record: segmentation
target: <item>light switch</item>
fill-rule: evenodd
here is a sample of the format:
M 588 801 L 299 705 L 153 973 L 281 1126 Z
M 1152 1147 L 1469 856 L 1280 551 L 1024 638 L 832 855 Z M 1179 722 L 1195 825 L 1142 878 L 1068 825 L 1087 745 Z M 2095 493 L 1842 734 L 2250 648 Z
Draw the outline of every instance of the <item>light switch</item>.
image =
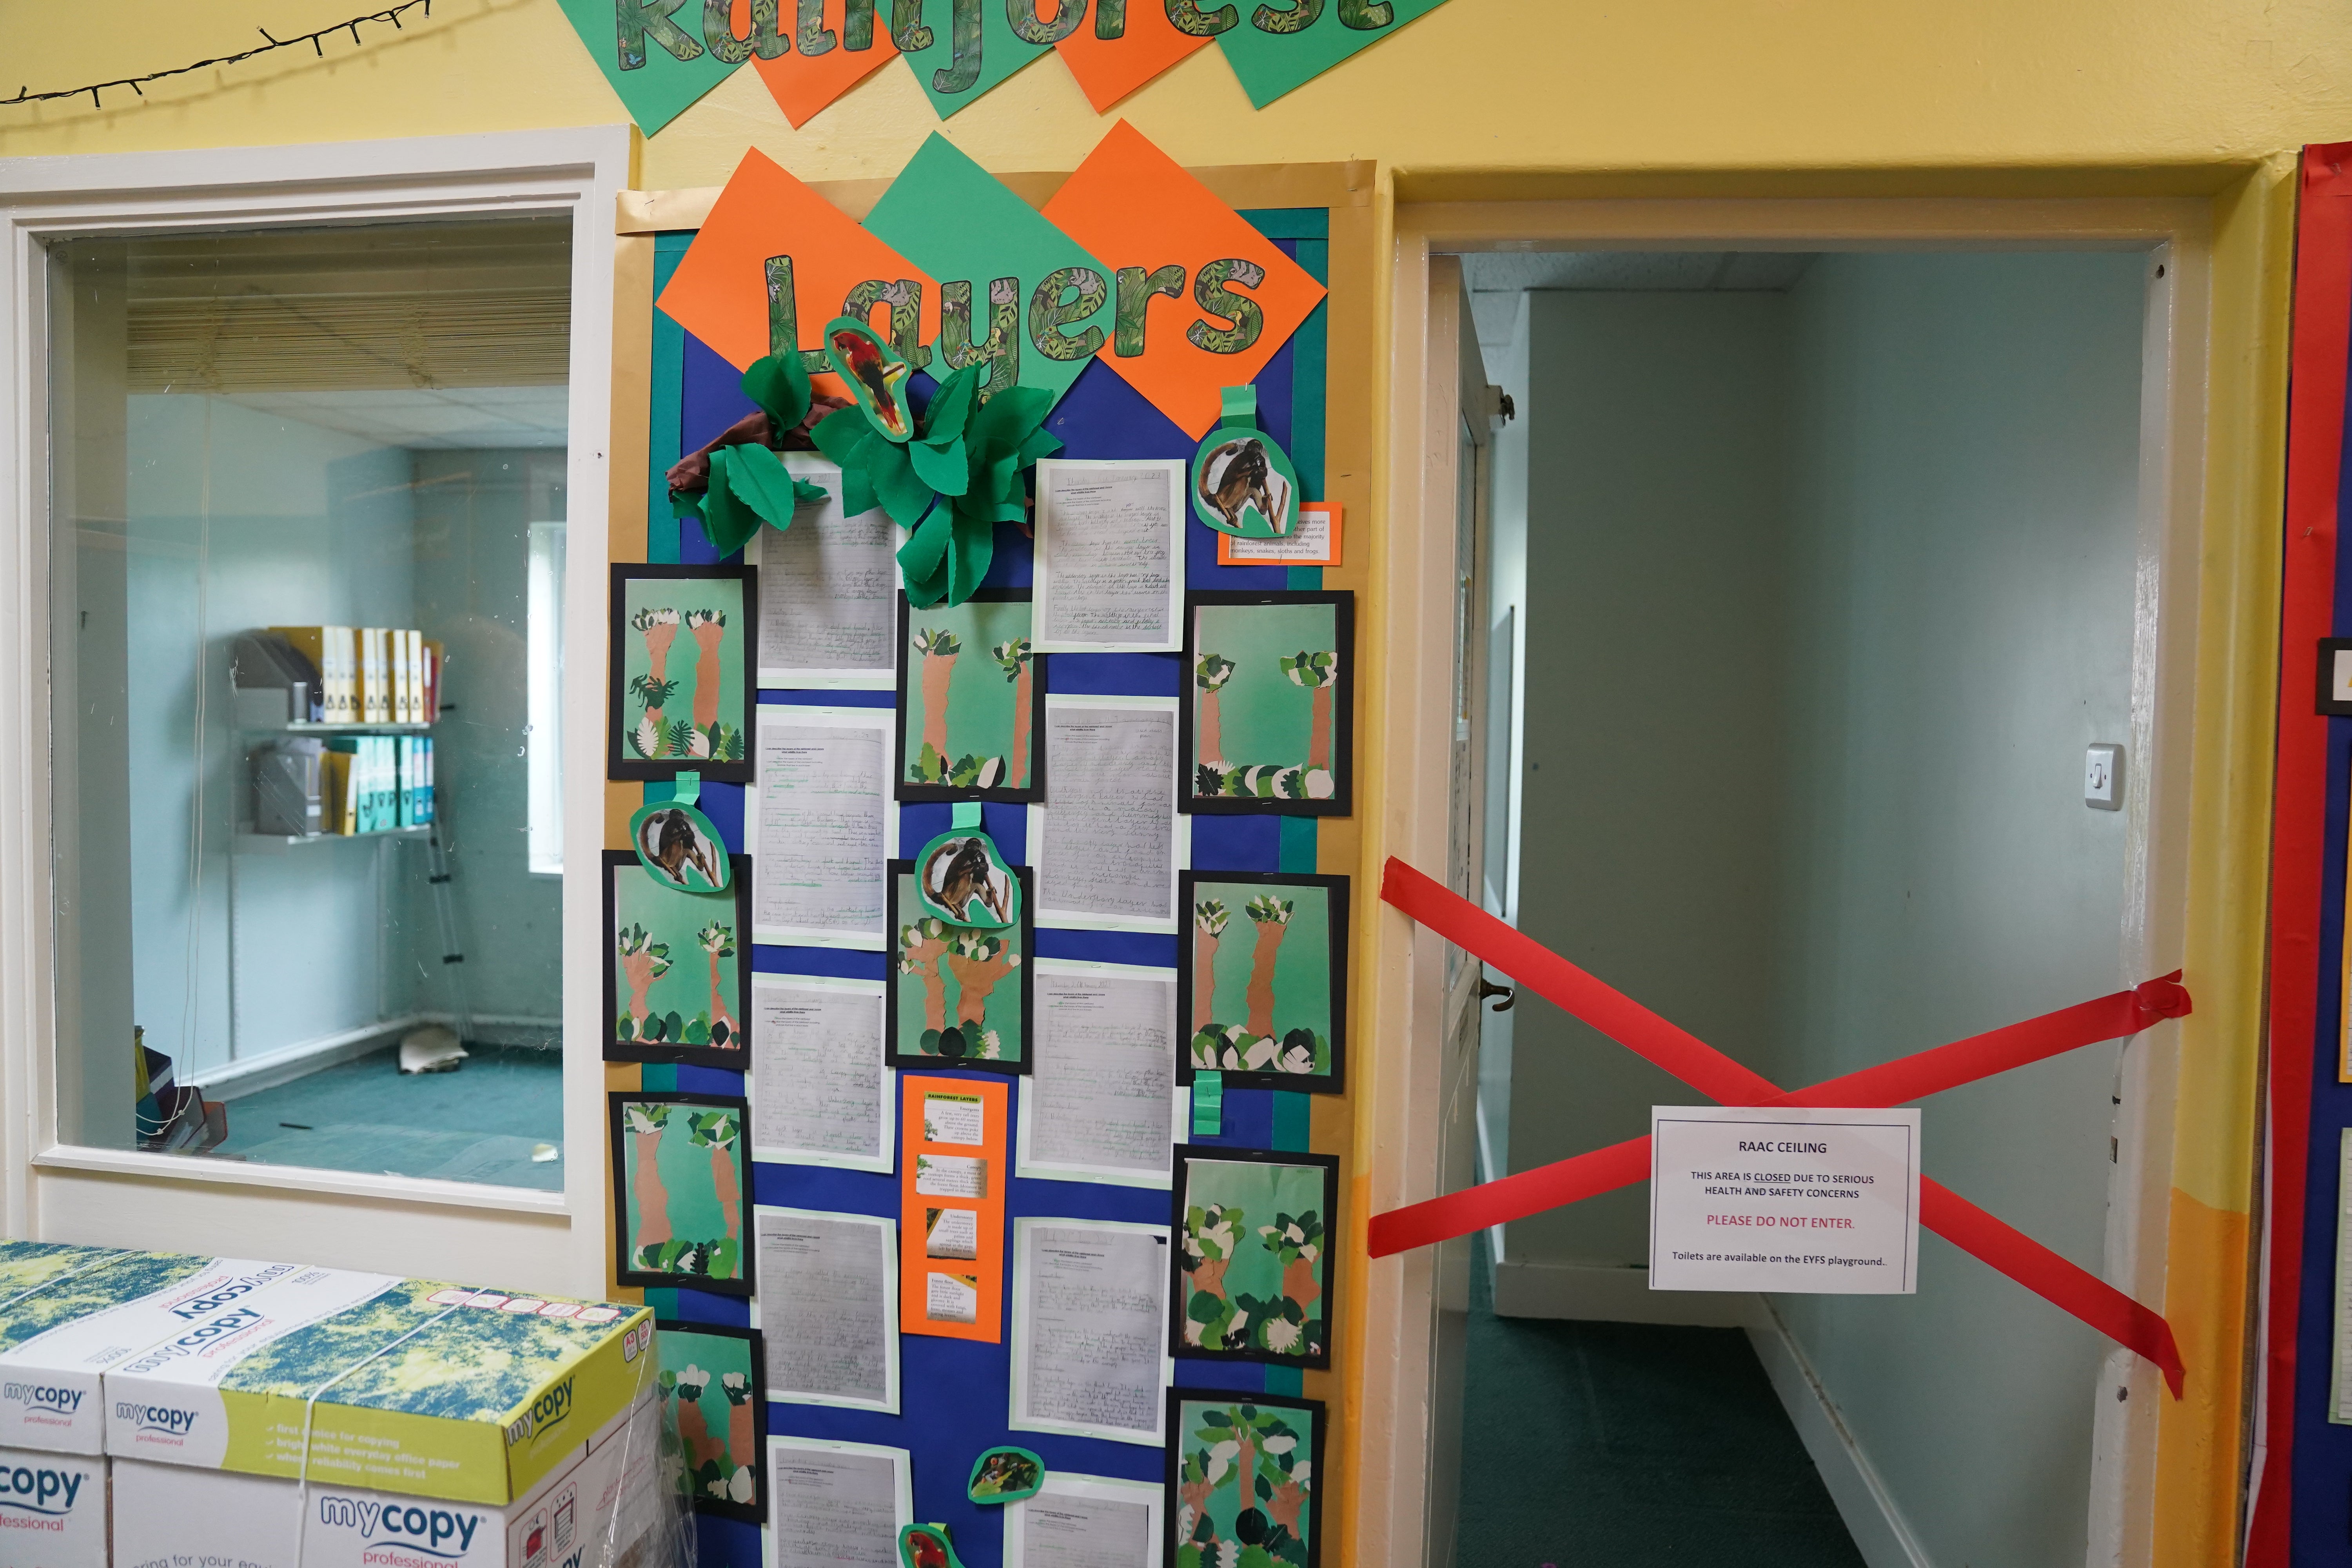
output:
M 2120 810 L 2123 799 L 2123 747 L 2112 744 L 2095 744 L 2087 747 L 2084 782 L 2084 804 L 2092 808 L 2113 811 Z

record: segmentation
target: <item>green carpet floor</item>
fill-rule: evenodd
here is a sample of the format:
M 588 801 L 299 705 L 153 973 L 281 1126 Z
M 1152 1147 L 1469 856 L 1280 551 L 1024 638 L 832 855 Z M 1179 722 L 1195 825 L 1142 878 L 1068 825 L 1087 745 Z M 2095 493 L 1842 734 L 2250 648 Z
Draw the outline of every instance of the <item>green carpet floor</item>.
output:
M 453 1072 L 403 1076 L 396 1069 L 396 1046 L 319 1071 L 301 1079 L 227 1100 L 229 1136 L 215 1153 L 262 1163 L 395 1174 L 552 1190 L 562 1187 L 561 1053 L 543 1048 L 474 1046 L 467 1063 Z M 533 1161 L 533 1146 L 556 1145 L 559 1159 Z
M 1863 1568 L 1860 1557 L 1753 1351 L 1741 1331 L 1496 1317 L 1482 1236 L 1473 1271 L 1456 1568 Z

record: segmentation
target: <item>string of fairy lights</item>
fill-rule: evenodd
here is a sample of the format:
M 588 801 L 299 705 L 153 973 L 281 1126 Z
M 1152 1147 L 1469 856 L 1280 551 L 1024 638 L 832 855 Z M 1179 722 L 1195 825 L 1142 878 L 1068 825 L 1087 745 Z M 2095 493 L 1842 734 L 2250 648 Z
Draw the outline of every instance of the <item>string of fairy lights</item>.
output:
M 430 18 L 432 0 L 404 0 L 398 4 L 310 32 L 279 39 L 265 28 L 256 27 L 267 43 L 241 52 L 197 61 L 185 66 L 72 88 L 34 93 L 22 84 L 16 96 L 0 100 L 0 106 L 71 100 L 88 93 L 96 107 L 102 107 L 102 91 L 128 86 L 143 100 L 143 85 L 211 68 L 233 65 L 278 50 L 310 45 L 319 58 L 323 58 L 323 39 L 348 31 L 355 46 L 362 42 L 359 28 L 364 24 L 388 22 L 397 30 L 403 29 L 402 14 L 419 9 Z

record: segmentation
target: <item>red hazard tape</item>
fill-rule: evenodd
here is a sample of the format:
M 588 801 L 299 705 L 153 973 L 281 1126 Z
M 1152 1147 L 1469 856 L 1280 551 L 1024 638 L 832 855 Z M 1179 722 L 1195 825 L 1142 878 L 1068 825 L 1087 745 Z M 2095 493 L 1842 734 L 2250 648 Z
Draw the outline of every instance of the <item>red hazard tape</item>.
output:
M 1918 1099 L 2095 1043 L 2130 1036 L 2163 1018 L 2187 1016 L 2193 1005 L 2178 972 L 2125 991 L 1790 1092 L 1780 1088 L 1392 857 L 1385 868 L 1382 900 L 1719 1103 L 1748 1106 L 1885 1107 Z M 2181 1394 L 2184 1368 L 2170 1328 L 2163 1317 L 1939 1184 L 1921 1178 L 1921 1218 L 1927 1227 L 2161 1368 L 2176 1398 Z M 1378 1215 L 1370 1222 L 1370 1250 L 1375 1258 L 1433 1244 L 1632 1184 L 1650 1174 L 1649 1141 L 1646 1136 Z

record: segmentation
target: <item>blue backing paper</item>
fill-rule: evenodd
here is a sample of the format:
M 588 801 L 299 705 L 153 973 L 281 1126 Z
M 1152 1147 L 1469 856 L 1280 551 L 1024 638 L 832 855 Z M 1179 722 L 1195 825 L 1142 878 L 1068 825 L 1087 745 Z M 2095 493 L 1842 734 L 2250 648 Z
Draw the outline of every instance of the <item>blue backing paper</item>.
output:
M 1008 1228 L 1001 1316 L 1006 1342 L 991 1344 L 919 1334 L 900 1336 L 902 1415 L 771 1401 L 770 1435 L 853 1441 L 909 1449 L 916 1521 L 948 1524 L 965 1568 L 1002 1568 L 1002 1509 L 971 1503 L 964 1490 L 973 1459 L 985 1448 L 1013 1442 L 1038 1452 L 1049 1468 L 1159 1483 L 1165 1474 L 1162 1447 L 1010 1429 L 1011 1235 Z M 752 408 L 732 365 L 675 325 L 656 340 L 653 413 L 656 475 L 680 452 L 698 447 Z M 1192 458 L 1197 444 L 1099 360 L 1081 373 L 1045 425 L 1073 458 Z M 1324 306 L 1258 375 L 1261 425 L 1289 451 L 1309 493 L 1320 493 L 1323 465 Z M 1192 866 L 1213 870 L 1315 870 L 1315 819 L 1212 816 L 1192 817 Z M 898 1218 L 899 1175 L 764 1163 L 752 1166 L 753 1203 Z M 1162 1190 L 1013 1177 L 1007 1189 L 1006 1215 L 1168 1224 L 1171 1197 Z M 1041 655 L 1049 693 L 1174 697 L 1183 689 L 1179 654 Z M 1221 1134 L 1192 1141 L 1234 1147 L 1307 1149 L 1311 1096 L 1286 1091 L 1228 1089 Z M 1174 967 L 1178 935 L 1038 928 L 1034 941 L 1039 957 Z M 1187 588 L 1275 590 L 1319 588 L 1320 569 L 1216 565 L 1214 532 L 1186 514 Z M 883 980 L 888 964 L 883 952 L 754 944 L 754 972 Z M 1178 1357 L 1180 1386 L 1297 1394 L 1298 1369 Z M 1244 214 L 1320 279 L 1328 252 L 1321 208 Z M 682 1288 L 645 1292 L 659 1317 L 739 1326 L 752 1323 L 756 1303 Z M 705 1516 L 697 1521 L 703 1561 L 728 1568 L 756 1568 L 762 1559 L 758 1528 Z M 719 560 L 693 519 L 668 527 L 666 500 L 651 515 L 649 557 L 708 563 Z M 717 1068 L 644 1068 L 646 1088 L 740 1094 L 743 1076 Z M 705 784 L 700 804 L 731 852 L 744 853 L 744 786 Z M 1019 525 L 999 524 L 989 585 L 1028 586 L 1033 545 Z M 1026 807 L 987 804 L 982 825 L 1010 863 L 1027 864 Z M 761 691 L 761 705 L 892 707 L 889 691 Z M 917 845 L 949 827 L 950 805 L 923 802 L 898 806 L 901 845 Z M 1020 1115 L 1026 1080 L 1013 1079 L 1013 1115 Z M 1006 1079 L 940 1067 L 940 1076 Z M 913 388 L 919 403 L 932 386 L 923 375 Z

